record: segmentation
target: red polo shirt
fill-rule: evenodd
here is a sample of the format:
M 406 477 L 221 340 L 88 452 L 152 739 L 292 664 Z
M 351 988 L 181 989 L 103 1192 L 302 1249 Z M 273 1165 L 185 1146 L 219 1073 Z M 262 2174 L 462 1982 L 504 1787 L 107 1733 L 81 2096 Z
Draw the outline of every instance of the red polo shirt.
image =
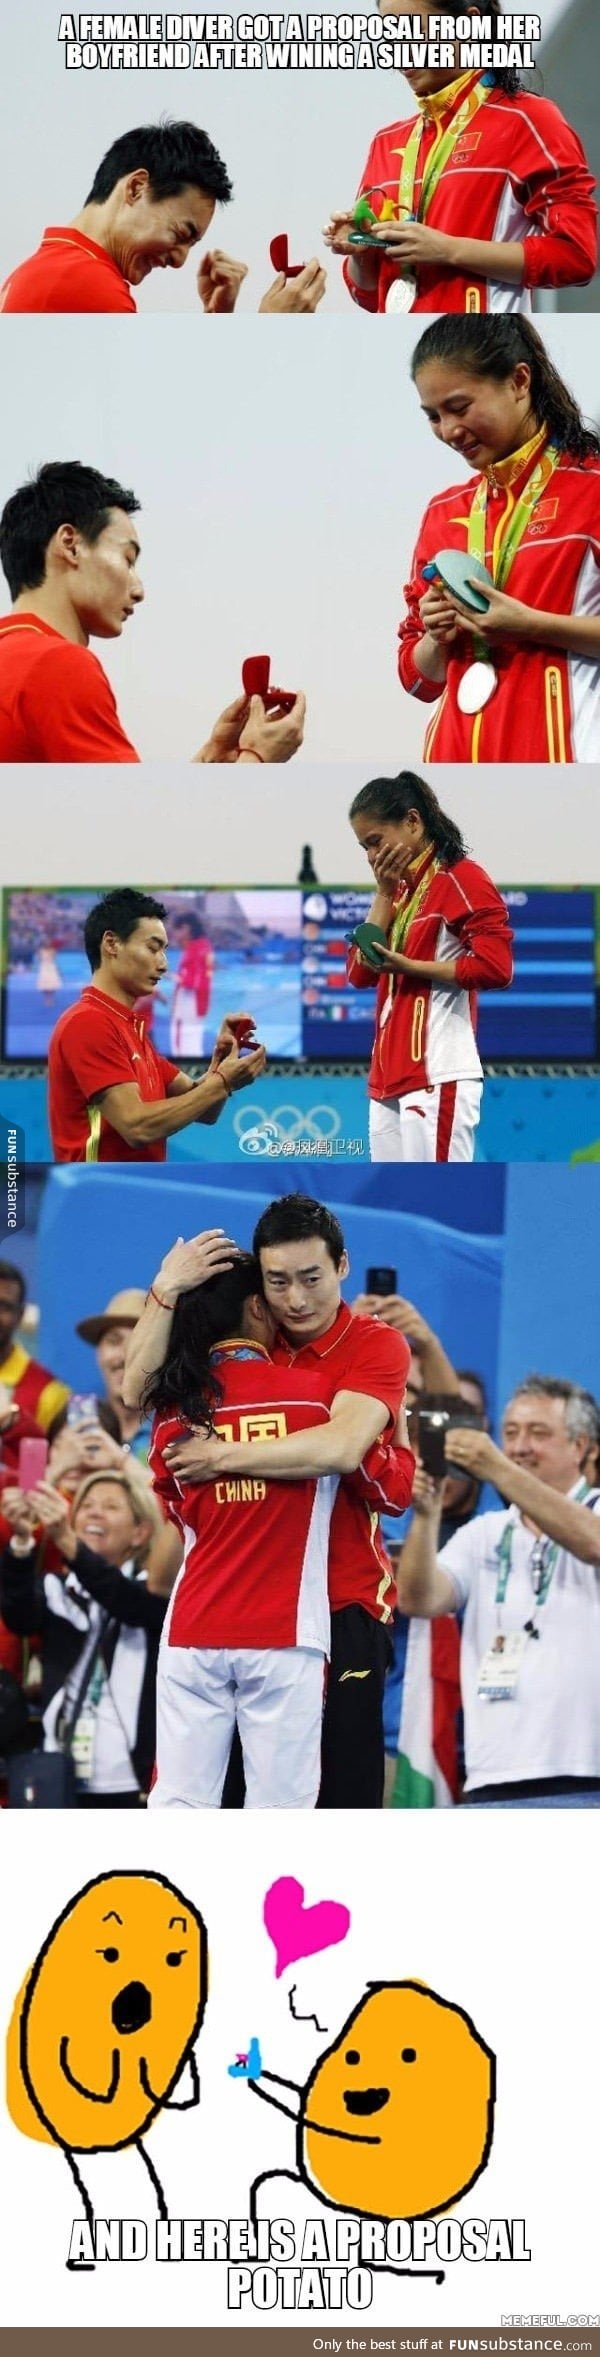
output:
M 328 1533 L 336 1477 L 293 1482 L 235 1478 L 183 1484 L 165 1467 L 163 1452 L 168 1441 L 180 1441 L 190 1429 L 183 1417 L 168 1413 L 159 1416 L 154 1425 L 149 1462 L 155 1488 L 185 1540 L 184 1564 L 176 1583 L 164 1638 L 169 1646 L 267 1648 L 298 1646 L 329 1652 Z M 290 1433 L 327 1424 L 331 1381 L 318 1366 L 282 1371 L 262 1348 L 232 1341 L 219 1346 L 215 1365 L 223 1396 L 215 1412 L 215 1428 L 226 1440 L 284 1438 Z
M 0 618 L 0 761 L 20 763 L 33 762 L 134 763 L 140 758 L 121 727 L 114 694 L 101 665 L 90 648 L 70 642 L 36 614 L 20 610 Z
M 405 1338 L 372 1317 L 356 1316 L 342 1303 L 331 1328 L 296 1351 L 281 1332 L 273 1347 L 273 1359 L 297 1366 L 323 1365 L 333 1376 L 331 1398 L 344 1389 L 378 1399 L 387 1406 L 392 1427 L 403 1400 L 411 1355 Z M 357 1603 L 386 1625 L 391 1621 L 395 1594 L 395 1582 L 381 1537 L 377 1512 L 343 1479 L 336 1496 L 331 1525 L 329 1560 L 329 1595 L 331 1612 Z
M 117 264 L 103 248 L 73 227 L 47 227 L 38 250 L 10 274 L 0 292 L 0 311 L 19 313 L 84 313 L 103 312 L 136 313 L 136 305 L 127 282 Z
M 101 1091 L 124 1082 L 136 1084 L 144 1103 L 163 1099 L 179 1068 L 156 1051 L 146 1033 L 144 1021 L 134 1012 L 91 985 L 85 987 L 77 1004 L 62 1014 L 51 1037 L 48 1062 L 49 1116 L 55 1162 L 128 1162 L 165 1161 L 166 1140 L 147 1145 L 127 1145 L 94 1102 Z

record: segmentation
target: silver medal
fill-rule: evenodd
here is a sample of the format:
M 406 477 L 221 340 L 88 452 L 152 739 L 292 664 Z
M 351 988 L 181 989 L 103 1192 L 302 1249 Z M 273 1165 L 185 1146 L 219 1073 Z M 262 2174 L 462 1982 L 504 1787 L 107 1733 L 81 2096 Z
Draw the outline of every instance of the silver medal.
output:
M 417 293 L 417 280 L 411 274 L 394 279 L 388 290 L 385 302 L 385 312 L 392 314 L 407 314 L 412 310 Z
M 486 660 L 478 660 L 471 664 L 461 679 L 457 693 L 457 702 L 460 709 L 464 714 L 473 715 L 484 709 L 494 693 L 498 683 L 498 675 L 493 664 Z

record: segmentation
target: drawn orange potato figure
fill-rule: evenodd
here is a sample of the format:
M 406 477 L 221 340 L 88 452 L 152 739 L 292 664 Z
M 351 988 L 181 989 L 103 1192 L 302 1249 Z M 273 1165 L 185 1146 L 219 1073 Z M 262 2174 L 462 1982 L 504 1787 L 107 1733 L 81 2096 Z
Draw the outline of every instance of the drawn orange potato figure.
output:
M 14 2122 L 28 2136 L 60 2145 L 66 2153 L 104 2151 L 139 2141 L 169 2098 L 186 2061 L 191 2064 L 197 2090 L 197 2074 L 192 2048 L 203 2018 L 207 1991 L 206 1933 L 196 1907 L 159 1874 L 126 1872 L 98 1876 L 76 1895 L 53 1926 L 16 2000 L 8 2040 L 8 2106 Z
M 323 2199 L 341 2209 L 383 2219 L 428 2217 L 450 2207 L 471 2187 L 486 2164 L 492 2140 L 495 2087 L 495 2059 L 466 2013 L 417 1982 L 373 1983 L 347 2021 L 335 2043 L 317 2063 L 304 2091 L 298 2134 L 298 2160 L 302 2175 Z

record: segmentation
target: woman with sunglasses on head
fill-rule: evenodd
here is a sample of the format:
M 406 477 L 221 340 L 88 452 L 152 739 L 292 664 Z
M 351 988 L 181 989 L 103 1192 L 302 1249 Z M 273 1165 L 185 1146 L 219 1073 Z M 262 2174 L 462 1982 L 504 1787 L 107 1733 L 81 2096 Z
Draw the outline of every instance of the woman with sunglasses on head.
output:
M 586 422 L 531 322 L 514 318 L 477 320 L 449 317 L 437 319 L 422 333 L 410 367 L 422 408 L 436 436 L 477 472 L 432 499 L 422 519 L 406 591 L 406 615 L 399 628 L 398 671 L 407 693 L 437 707 L 423 747 L 426 760 L 467 761 L 585 762 L 600 759 L 600 436 Z
M 530 312 L 532 290 L 589 283 L 598 260 L 595 184 L 580 140 L 552 100 L 524 89 L 520 72 L 510 65 L 493 70 L 460 70 L 460 44 L 456 41 L 452 66 L 422 66 L 403 72 L 417 103 L 418 114 L 380 129 L 372 142 L 357 198 L 364 218 L 355 221 L 353 212 L 334 213 L 324 234 L 331 251 L 344 255 L 344 275 L 350 295 L 361 308 L 376 312 Z M 436 0 L 422 0 L 419 12 L 426 40 L 431 17 L 439 14 Z M 497 19 L 503 0 L 487 0 L 486 13 Z
M 407 770 L 395 778 L 376 778 L 361 789 L 352 802 L 349 819 L 374 874 L 377 888 L 368 918 L 350 949 L 348 975 L 353 987 L 377 989 L 375 1037 L 369 1078 L 371 1159 L 375 1161 L 437 1162 L 472 1161 L 480 1110 L 483 1074 L 476 1043 L 477 991 L 506 988 L 513 978 L 512 935 L 504 902 L 487 873 L 468 857 L 459 829 L 443 812 L 430 786 Z

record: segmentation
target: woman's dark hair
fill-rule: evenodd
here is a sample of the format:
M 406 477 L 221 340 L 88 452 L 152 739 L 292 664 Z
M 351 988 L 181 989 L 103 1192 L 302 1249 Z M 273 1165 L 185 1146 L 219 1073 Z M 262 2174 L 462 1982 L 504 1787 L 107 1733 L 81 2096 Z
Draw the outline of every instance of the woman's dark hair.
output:
M 250 1253 L 239 1253 L 230 1269 L 181 1295 L 176 1305 L 166 1357 L 163 1365 L 150 1376 L 144 1390 L 141 1404 L 143 1412 L 176 1411 L 208 1432 L 213 1428 L 215 1408 L 222 1402 L 223 1392 L 216 1369 L 211 1366 L 210 1354 L 215 1345 L 239 1333 L 244 1304 L 251 1294 L 263 1294 L 260 1266 Z
M 411 375 L 415 382 L 422 368 L 432 361 L 460 362 L 474 377 L 489 377 L 501 383 L 510 377 L 518 364 L 526 362 L 531 370 L 531 406 L 540 425 L 546 426 L 553 441 L 580 461 L 600 455 L 600 437 L 595 429 L 587 427 L 575 400 L 556 369 L 539 334 L 528 319 L 521 316 L 490 314 L 480 317 L 446 314 L 435 319 L 419 338 L 411 361 Z
M 494 69 L 493 78 L 495 87 L 502 89 L 508 96 L 515 96 L 523 86 L 523 77 L 515 67 L 507 68 Z M 503 0 L 486 0 L 479 12 L 497 19 L 503 11 Z M 466 9 L 456 10 L 444 8 L 444 15 L 464 14 Z
M 457 826 L 442 810 L 432 789 L 425 781 L 409 771 L 404 771 L 394 778 L 376 778 L 365 785 L 354 797 L 349 814 L 351 822 L 359 813 L 386 821 L 402 820 L 412 808 L 417 811 L 423 822 L 426 832 L 446 866 L 451 867 L 465 855 L 465 844 Z
M 205 925 L 194 910 L 185 910 L 175 914 L 172 921 L 174 933 L 185 927 L 189 931 L 191 939 L 199 939 L 205 936 Z

